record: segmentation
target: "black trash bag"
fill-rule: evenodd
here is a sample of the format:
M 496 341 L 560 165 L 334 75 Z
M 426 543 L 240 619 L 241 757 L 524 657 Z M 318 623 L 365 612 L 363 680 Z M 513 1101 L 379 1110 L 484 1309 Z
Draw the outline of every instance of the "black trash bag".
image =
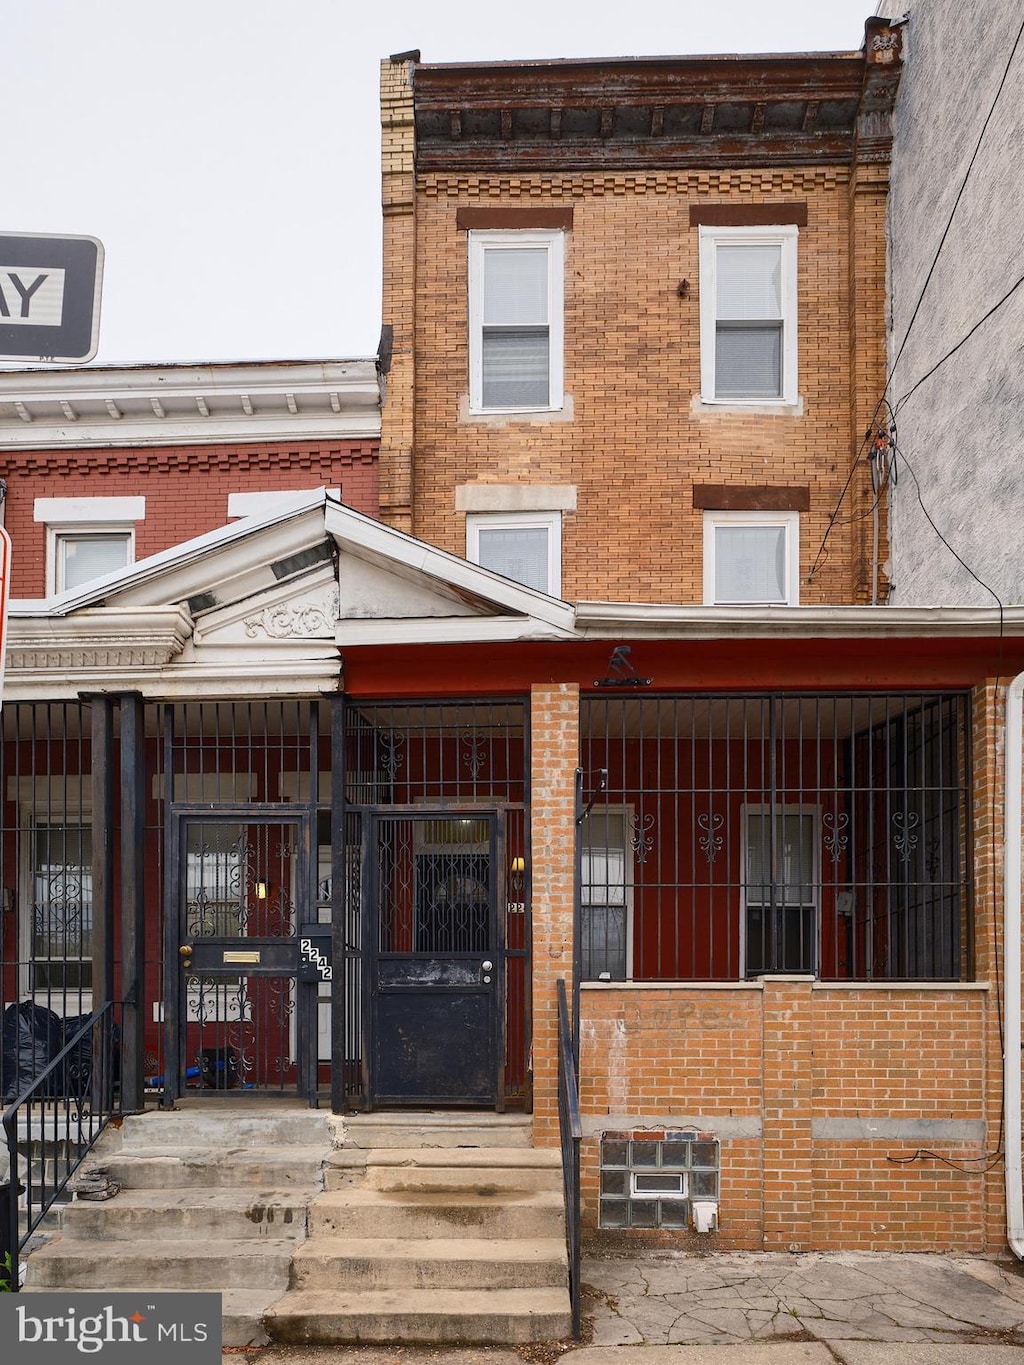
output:
M 62 1049 L 64 1036 L 61 1020 L 54 1012 L 29 1000 L 7 1006 L 2 1017 L 2 1058 L 0 1064 L 4 1102 L 12 1100 L 36 1080 Z
M 52 1079 L 51 1094 L 71 1098 L 83 1098 L 89 1094 L 93 1064 L 93 1034 L 91 1030 L 82 1037 L 65 1058 Z M 90 1022 L 91 1015 L 85 1014 L 64 1019 L 62 1029 L 61 1048 L 66 1047 L 83 1027 Z

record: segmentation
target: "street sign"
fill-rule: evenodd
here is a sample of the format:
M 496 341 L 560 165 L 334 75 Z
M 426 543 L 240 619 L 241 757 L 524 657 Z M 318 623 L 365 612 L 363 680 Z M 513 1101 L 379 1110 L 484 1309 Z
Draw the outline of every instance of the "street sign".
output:
M 103 261 L 103 245 L 93 237 L 0 233 L 0 360 L 84 362 L 94 358 L 98 347 L 100 301 Z

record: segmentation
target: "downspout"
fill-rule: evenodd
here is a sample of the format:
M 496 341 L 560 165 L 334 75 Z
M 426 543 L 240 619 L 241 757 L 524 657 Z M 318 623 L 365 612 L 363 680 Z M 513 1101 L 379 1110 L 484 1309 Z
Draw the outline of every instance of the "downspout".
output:
M 1022 1078 L 1021 1051 L 1021 881 L 1022 873 L 1021 836 L 1024 726 L 1022 722 L 1022 700 L 1024 696 L 1024 673 L 1019 673 L 1008 685 L 1005 706 L 1004 905 L 1004 1025 L 1003 1098 L 1005 1121 L 1005 1179 L 1007 1238 L 1010 1249 L 1018 1259 L 1024 1260 L 1024 1191 L 1022 1187 L 1021 1128 Z

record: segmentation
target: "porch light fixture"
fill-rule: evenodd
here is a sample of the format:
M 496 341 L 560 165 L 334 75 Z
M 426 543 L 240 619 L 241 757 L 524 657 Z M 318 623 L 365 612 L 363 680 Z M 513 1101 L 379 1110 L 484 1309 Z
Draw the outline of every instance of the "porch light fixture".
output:
M 255 882 L 255 896 L 257 900 L 266 900 L 268 897 L 268 882 L 259 880 Z

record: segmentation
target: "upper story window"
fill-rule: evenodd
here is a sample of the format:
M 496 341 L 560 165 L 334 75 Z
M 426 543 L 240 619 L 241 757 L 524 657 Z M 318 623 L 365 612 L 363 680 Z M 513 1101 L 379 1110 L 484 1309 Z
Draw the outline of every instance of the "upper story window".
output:
M 469 232 L 469 327 L 470 409 L 475 412 L 556 410 L 563 406 L 563 308 L 564 232 L 539 230 Z
M 82 497 L 72 498 L 35 499 L 34 521 L 46 523 L 47 532 L 46 595 L 54 595 L 79 587 L 133 563 L 135 556 L 135 523 L 145 518 L 145 497 Z
M 797 403 L 797 227 L 783 225 L 768 227 L 700 227 L 701 390 L 704 402 L 730 404 Z
M 704 601 L 706 605 L 797 605 L 799 600 L 799 514 L 795 512 L 725 511 L 705 511 L 704 516 Z
M 551 512 L 472 514 L 467 516 L 467 559 L 524 585 L 555 597 L 561 593 L 561 513 Z

